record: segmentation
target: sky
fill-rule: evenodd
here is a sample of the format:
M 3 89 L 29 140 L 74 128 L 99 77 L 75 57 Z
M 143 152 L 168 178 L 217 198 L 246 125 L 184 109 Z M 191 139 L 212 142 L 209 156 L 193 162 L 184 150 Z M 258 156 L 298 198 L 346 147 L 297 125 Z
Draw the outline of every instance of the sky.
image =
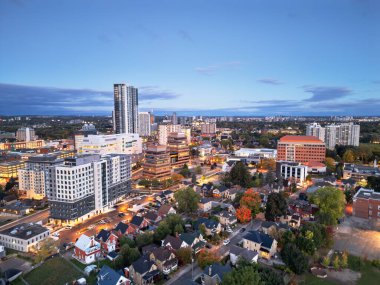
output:
M 0 0 L 0 115 L 111 115 L 113 104 L 113 83 L 126 83 L 139 88 L 139 109 L 143 111 L 152 110 L 156 114 L 169 114 L 174 111 L 181 115 L 221 115 L 252 116 L 275 115 L 380 115 L 380 1 L 376 0 L 287 0 L 228 0 L 170 0 L 133 1 L 95 0 L 56 1 L 46 0 Z

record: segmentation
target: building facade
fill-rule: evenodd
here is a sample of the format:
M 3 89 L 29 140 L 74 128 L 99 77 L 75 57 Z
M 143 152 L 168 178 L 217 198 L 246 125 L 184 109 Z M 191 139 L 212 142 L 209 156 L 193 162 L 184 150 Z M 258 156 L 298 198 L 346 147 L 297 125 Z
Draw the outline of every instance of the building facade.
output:
M 138 132 L 140 136 L 150 136 L 151 134 L 151 114 L 148 112 L 139 112 L 139 132 Z
M 125 84 L 114 84 L 114 100 L 113 123 L 115 133 L 119 134 L 126 133 L 138 133 L 138 89 L 132 86 L 128 86 Z
M 276 163 L 276 170 L 277 174 L 281 175 L 284 179 L 293 180 L 291 181 L 302 183 L 305 181 L 308 174 L 308 167 L 297 162 L 292 162 L 280 161 Z
M 181 132 L 181 125 L 177 124 L 160 124 L 158 127 L 158 141 L 160 145 L 167 145 L 168 141 L 168 137 L 170 133 L 177 132 Z
M 204 134 L 211 134 L 211 135 L 216 133 L 216 123 L 205 123 L 201 124 L 201 133 Z
M 353 198 L 353 216 L 361 218 L 368 219 L 380 220 L 380 193 L 374 191 L 374 190 L 370 189 L 360 188 Z
M 325 156 L 326 148 L 324 143 L 319 139 L 313 136 L 292 136 L 288 135 L 281 138 L 278 143 L 277 148 L 277 158 L 279 161 L 283 161 L 298 162 L 303 163 L 313 161 L 322 162 L 325 160 Z
M 145 158 L 142 164 L 143 170 L 143 177 L 147 179 L 153 179 L 164 180 L 170 178 L 171 176 L 170 152 L 166 145 L 148 145 L 145 154 Z
M 23 128 L 19 128 L 16 133 L 16 137 L 17 141 L 26 142 L 32 141 L 36 140 L 35 130 L 33 128 L 25 127 L 21 127 Z
M 313 136 L 318 138 L 322 141 L 325 142 L 325 128 L 320 125 L 321 124 L 316 123 L 312 123 L 312 124 L 306 126 L 306 135 L 309 136 Z
M 188 164 L 190 159 L 189 150 L 185 134 L 183 133 L 170 133 L 168 137 L 168 145 L 170 152 L 170 161 L 172 166 L 177 167 L 182 167 L 185 165 L 183 164 Z
M 326 126 L 326 136 L 325 140 L 327 149 L 334 149 L 336 145 L 346 145 L 359 146 L 360 130 L 360 125 L 356 125 L 352 123 L 345 123 L 338 125 L 330 125 Z

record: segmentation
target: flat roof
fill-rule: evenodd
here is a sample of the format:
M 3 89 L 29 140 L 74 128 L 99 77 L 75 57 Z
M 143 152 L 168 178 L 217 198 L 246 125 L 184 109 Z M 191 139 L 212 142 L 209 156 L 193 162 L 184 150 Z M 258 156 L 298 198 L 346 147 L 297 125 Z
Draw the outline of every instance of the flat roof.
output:
M 370 199 L 379 200 L 380 202 L 380 192 L 376 192 L 372 189 L 362 188 L 360 188 L 356 194 L 355 193 L 354 199 L 357 198 L 366 199 Z
M 47 231 L 48 231 L 48 229 L 38 224 L 31 224 L 23 223 L 18 225 L 0 232 L 0 234 L 21 239 L 27 240 L 31 238 L 41 234 Z
M 296 136 L 286 135 L 280 139 L 280 142 L 285 142 L 283 143 L 290 142 L 295 142 L 302 143 L 300 142 L 313 143 L 317 143 L 324 144 L 321 140 L 316 137 L 312 136 Z

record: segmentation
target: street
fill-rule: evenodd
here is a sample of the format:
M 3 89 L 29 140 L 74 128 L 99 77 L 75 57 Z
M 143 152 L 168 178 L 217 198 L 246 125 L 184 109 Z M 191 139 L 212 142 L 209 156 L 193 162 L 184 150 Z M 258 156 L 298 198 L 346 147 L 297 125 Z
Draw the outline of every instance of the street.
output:
M 35 223 L 44 220 L 48 219 L 50 212 L 49 208 L 36 213 L 17 219 L 4 225 L 0 227 L 0 231 L 8 229 L 16 225 L 18 225 L 22 223 Z

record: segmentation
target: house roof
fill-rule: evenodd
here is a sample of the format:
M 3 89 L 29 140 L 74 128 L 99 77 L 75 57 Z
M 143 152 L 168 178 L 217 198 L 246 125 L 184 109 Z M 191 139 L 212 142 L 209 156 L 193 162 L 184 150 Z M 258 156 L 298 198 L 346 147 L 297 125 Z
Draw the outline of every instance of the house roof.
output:
M 165 261 L 169 259 L 172 253 L 170 250 L 164 247 L 160 247 L 153 250 L 152 253 L 157 260 L 161 261 Z
M 250 231 L 244 236 L 244 240 L 245 239 L 252 241 L 256 243 L 261 244 L 261 246 L 267 248 L 271 248 L 273 243 L 274 239 L 272 238 L 268 235 L 258 231 Z
M 115 231 L 119 231 L 123 234 L 125 234 L 129 226 L 126 224 L 122 222 L 119 222 L 119 223 L 115 229 Z
M 195 232 L 191 233 L 187 232 L 188 233 L 184 233 L 180 234 L 179 238 L 183 241 L 187 243 L 188 245 L 192 245 L 195 239 L 198 238 L 199 238 L 200 234 L 199 232 Z
M 104 265 L 98 274 L 98 279 L 97 284 L 100 285 L 114 285 L 119 284 L 118 282 L 121 277 L 126 278 L 108 266 L 106 265 Z
M 254 251 L 244 248 L 234 245 L 231 245 L 230 248 L 230 253 L 236 255 L 236 256 L 240 256 L 249 261 L 253 260 L 258 254 L 258 252 L 256 251 Z
M 148 212 L 144 217 L 148 220 L 152 221 L 156 221 L 159 216 L 157 213 L 153 212 Z
M 195 224 L 195 229 L 199 229 L 199 226 L 202 224 L 204 224 L 206 228 L 211 229 L 216 228 L 218 225 L 220 223 L 214 220 L 201 217 L 200 219 L 199 217 Z
M 262 228 L 269 228 L 273 226 L 277 227 L 277 224 L 275 222 L 271 221 L 263 221 L 261 225 Z
M 114 251 L 112 251 L 107 254 L 107 255 L 113 259 L 114 259 L 118 257 L 118 253 Z
M 158 211 L 158 214 L 163 215 L 167 215 L 168 213 L 172 208 L 173 207 L 169 204 L 165 204 L 161 206 Z
M 180 238 L 171 236 L 172 235 L 168 235 L 165 239 L 163 245 L 166 246 L 167 246 L 169 243 L 171 247 L 176 250 L 180 248 L 181 248 L 182 242 L 183 242 Z
M 136 225 L 136 226 L 140 227 L 143 222 L 144 218 L 140 216 L 135 215 L 130 222 L 130 224 Z
M 140 274 L 144 274 L 150 271 L 150 270 L 154 264 L 154 262 L 150 261 L 148 257 L 146 256 L 141 256 L 139 259 L 132 263 L 134 270 Z
M 221 280 L 222 280 L 224 275 L 232 270 L 232 269 L 228 262 L 226 265 L 222 265 L 218 263 L 213 263 L 213 264 L 206 267 L 203 272 L 204 274 L 209 276 L 212 277 L 217 277 Z
M 104 229 L 102 229 L 98 234 L 96 237 L 97 240 L 102 240 L 100 241 L 106 242 L 111 234 L 111 232 Z
M 217 215 L 221 217 L 227 218 L 231 221 L 237 220 L 236 219 L 236 215 L 233 214 L 233 213 L 223 210 L 225 211 L 222 211 Z
M 78 239 L 75 244 L 75 248 L 76 247 L 81 250 L 84 251 L 90 247 L 92 241 L 94 244 L 95 245 L 99 245 L 99 243 L 92 238 L 94 237 L 90 237 L 84 234 L 82 234 Z

